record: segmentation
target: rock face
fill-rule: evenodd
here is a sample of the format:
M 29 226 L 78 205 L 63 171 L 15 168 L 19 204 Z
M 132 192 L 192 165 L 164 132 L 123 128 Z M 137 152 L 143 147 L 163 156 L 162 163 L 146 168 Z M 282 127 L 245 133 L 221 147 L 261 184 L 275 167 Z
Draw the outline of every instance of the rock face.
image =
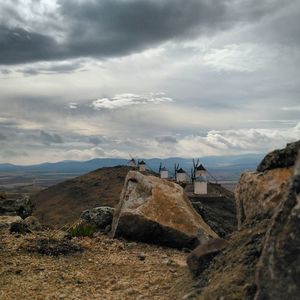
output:
M 270 218 L 273 214 L 275 209 L 287 191 L 288 184 L 292 174 L 292 167 L 288 168 L 284 168 L 271 170 L 263 172 L 249 172 L 243 173 L 240 179 L 235 193 L 238 224 L 239 230 L 244 223 L 249 223 L 254 218 Z
M 298 141 L 293 143 L 287 144 L 286 148 L 279 150 L 277 150 L 273 151 L 266 156 L 262 161 L 257 168 L 258 173 L 259 172 L 264 172 L 264 171 L 273 169 L 278 168 L 288 168 L 294 165 L 295 162 L 300 148 L 300 141 Z
M 31 215 L 33 210 L 33 206 L 29 198 L 29 197 L 26 196 L 18 199 L 0 199 L 0 215 L 16 216 L 20 216 L 21 218 L 25 218 Z
M 239 230 L 244 223 L 249 223 L 254 218 L 258 219 L 271 218 L 275 212 L 275 209 L 285 196 L 293 173 L 293 167 L 296 161 L 298 153 L 300 149 L 300 141 L 288 144 L 286 148 L 280 150 L 276 150 L 268 154 L 259 165 L 256 172 L 247 172 L 242 174 L 237 188 L 235 192 L 236 203 L 238 223 Z
M 226 240 L 222 239 L 211 239 L 205 243 L 200 245 L 196 248 L 188 255 L 187 259 L 187 263 L 189 267 L 190 270 L 194 276 L 198 276 L 206 269 L 213 258 L 224 249 L 228 246 L 228 244 Z
M 238 215 L 239 230 L 233 232 L 228 238 L 228 246 L 213 258 L 208 267 L 200 275 L 197 282 L 198 292 L 202 296 L 198 299 L 229 299 L 270 300 L 289 299 L 294 300 L 299 299 L 300 289 L 300 155 L 296 164 L 296 154 L 300 147 L 300 142 L 289 144 L 284 150 L 276 150 L 266 156 L 255 172 L 249 172 L 242 175 L 235 195 Z
M 177 184 L 152 176 L 145 176 L 138 172 L 134 171 L 130 171 L 127 176 L 125 182 L 118 206 L 115 212 L 112 225 L 111 236 L 123 236 L 127 238 L 145 242 L 155 243 L 178 248 L 187 247 L 194 248 L 199 242 L 201 243 L 211 238 L 218 238 L 217 234 L 210 228 L 196 212 L 189 201 L 184 194 L 183 189 Z
M 294 175 L 287 195 L 277 209 L 267 233 L 265 242 L 256 273 L 256 281 L 257 287 L 256 300 L 271 299 L 289 299 L 294 300 L 299 299 L 300 291 L 300 154 L 294 171 Z
M 112 224 L 113 215 L 114 211 L 114 208 L 108 207 L 97 207 L 95 208 L 83 211 L 80 218 L 86 223 L 92 226 L 96 227 L 96 229 L 104 230 L 107 226 Z

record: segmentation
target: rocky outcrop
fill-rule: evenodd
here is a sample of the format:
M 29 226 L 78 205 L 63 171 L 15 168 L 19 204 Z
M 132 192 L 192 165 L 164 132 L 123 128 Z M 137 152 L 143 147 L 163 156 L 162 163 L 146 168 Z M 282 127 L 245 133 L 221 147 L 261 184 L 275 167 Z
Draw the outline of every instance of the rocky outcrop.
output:
M 287 191 L 288 184 L 292 174 L 292 168 L 283 168 L 281 169 L 276 169 L 267 171 L 262 173 L 260 172 L 247 172 L 242 174 L 235 192 L 238 227 L 239 229 L 245 223 L 250 223 L 252 219 L 256 218 L 257 219 L 271 218 L 276 208 Z
M 299 150 L 300 142 L 287 145 L 286 149 L 275 151 L 267 155 L 258 168 L 257 172 L 247 172 L 242 175 L 235 194 L 238 214 L 239 229 L 228 236 L 228 246 L 213 258 L 206 269 L 202 271 L 195 286 L 199 295 L 198 299 L 229 299 L 270 300 L 289 299 L 294 300 L 299 299 L 300 291 L 300 171 L 300 155 L 295 167 L 296 158 L 295 153 Z
M 226 240 L 222 239 L 212 239 L 200 245 L 196 248 L 188 255 L 187 259 L 187 263 L 191 272 L 194 276 L 199 276 L 208 266 L 211 261 L 214 257 L 228 246 L 228 244 Z
M 256 277 L 257 291 L 255 300 L 275 299 L 287 299 L 294 300 L 299 299 L 300 291 L 300 155 L 294 171 L 294 175 L 288 193 L 277 209 L 267 233 L 263 251 L 257 268 Z
M 84 221 L 84 223 L 89 225 L 95 227 L 96 229 L 103 230 L 108 226 L 112 224 L 113 215 L 114 211 L 114 208 L 108 207 L 97 207 L 95 208 L 83 211 L 80 218 Z
M 3 199 L 0 200 L 0 215 L 17 216 L 19 216 L 24 219 L 25 218 L 31 215 L 33 210 L 33 205 L 30 200 L 29 196 L 24 196 L 24 197 L 16 199 L 7 198 Z
M 273 169 L 278 168 L 288 168 L 294 165 L 297 158 L 298 153 L 300 149 L 300 141 L 298 141 L 293 143 L 287 144 L 286 148 L 270 152 L 262 161 L 258 166 L 257 169 L 258 172 L 264 172 L 264 171 Z
M 300 149 L 300 141 L 288 144 L 286 148 L 280 150 L 276 150 L 268 154 L 259 165 L 256 172 L 249 172 L 243 173 L 241 177 L 235 193 L 238 224 L 238 228 L 242 227 L 243 223 L 247 224 L 254 218 L 258 219 L 271 218 L 275 212 L 276 208 L 285 196 L 288 191 L 288 187 L 293 173 L 293 167 L 297 158 L 297 154 Z
M 184 194 L 182 187 L 172 182 L 152 176 L 147 176 L 135 171 L 130 171 L 127 176 L 125 182 L 118 206 L 115 212 L 112 225 L 111 236 L 123 236 L 127 238 L 145 242 L 155 243 L 178 248 L 187 247 L 194 248 L 199 242 L 201 243 L 211 238 L 218 238 L 217 234 L 206 224 L 193 208 L 191 204 Z

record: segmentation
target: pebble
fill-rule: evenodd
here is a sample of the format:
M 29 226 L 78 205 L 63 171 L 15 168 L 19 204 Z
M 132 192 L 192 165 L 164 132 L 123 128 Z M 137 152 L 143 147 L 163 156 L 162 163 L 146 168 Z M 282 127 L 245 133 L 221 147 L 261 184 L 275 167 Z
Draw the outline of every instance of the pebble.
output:
M 138 256 L 138 258 L 142 261 L 144 261 L 146 259 L 146 255 L 144 253 L 140 253 Z

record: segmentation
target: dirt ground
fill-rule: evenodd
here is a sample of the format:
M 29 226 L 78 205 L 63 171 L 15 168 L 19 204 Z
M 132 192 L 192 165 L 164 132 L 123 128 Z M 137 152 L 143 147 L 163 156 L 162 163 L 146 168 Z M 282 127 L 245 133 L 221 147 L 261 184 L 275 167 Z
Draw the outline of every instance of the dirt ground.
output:
M 73 238 L 72 242 L 82 247 L 84 251 L 73 254 L 56 256 L 48 256 L 37 253 L 28 252 L 28 245 L 33 245 L 39 237 L 53 235 L 52 231 L 38 235 L 29 234 L 17 237 L 6 232 L 0 232 L 0 300 L 13 299 L 96 299 L 181 299 L 192 290 L 193 281 L 186 265 L 186 253 L 177 250 L 139 243 L 111 239 L 105 235 L 100 234 L 95 237 Z

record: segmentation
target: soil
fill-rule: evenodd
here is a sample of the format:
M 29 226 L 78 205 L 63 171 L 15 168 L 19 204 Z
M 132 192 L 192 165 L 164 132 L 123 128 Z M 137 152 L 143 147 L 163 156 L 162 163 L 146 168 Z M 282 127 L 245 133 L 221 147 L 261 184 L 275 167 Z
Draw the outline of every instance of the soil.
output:
M 177 250 L 139 243 L 128 242 L 124 240 L 113 240 L 102 234 L 98 234 L 94 237 L 74 238 L 69 242 L 83 249 L 83 252 L 63 251 L 64 255 L 57 255 L 45 250 L 42 255 L 33 250 L 40 240 L 50 239 L 52 249 L 55 241 L 63 240 L 56 245 L 65 245 L 65 239 L 60 232 L 49 231 L 40 233 L 21 236 L 10 234 L 6 231 L 1 231 L 0 236 L 0 299 L 88 299 L 161 299 L 180 299 L 192 290 L 193 281 L 186 265 L 186 253 Z

